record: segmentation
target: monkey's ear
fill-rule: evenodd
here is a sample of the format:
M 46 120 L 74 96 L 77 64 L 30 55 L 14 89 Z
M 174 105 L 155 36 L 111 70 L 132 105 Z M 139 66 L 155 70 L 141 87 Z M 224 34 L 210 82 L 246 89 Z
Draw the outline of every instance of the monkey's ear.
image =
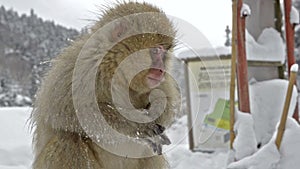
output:
M 127 31 L 128 29 L 128 23 L 125 21 L 118 21 L 120 22 L 116 22 L 111 32 L 111 42 L 115 42 L 119 40 Z

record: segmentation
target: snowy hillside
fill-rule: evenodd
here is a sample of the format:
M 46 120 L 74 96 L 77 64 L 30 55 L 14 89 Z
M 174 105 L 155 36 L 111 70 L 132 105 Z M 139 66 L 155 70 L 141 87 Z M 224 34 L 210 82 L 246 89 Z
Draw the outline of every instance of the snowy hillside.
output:
M 33 100 L 36 90 L 40 83 L 42 75 L 44 74 L 49 67 L 49 60 L 57 55 L 65 47 L 70 43 L 71 39 L 75 39 L 79 34 L 78 30 L 68 29 L 62 26 L 55 24 L 54 21 L 46 21 L 40 18 L 32 9 L 30 15 L 20 14 L 12 9 L 6 9 L 3 5 L 0 8 L 0 107 L 13 106 L 27 106 L 31 105 L 31 100 Z M 18 102 L 17 95 L 20 99 L 21 96 L 27 96 L 26 101 Z

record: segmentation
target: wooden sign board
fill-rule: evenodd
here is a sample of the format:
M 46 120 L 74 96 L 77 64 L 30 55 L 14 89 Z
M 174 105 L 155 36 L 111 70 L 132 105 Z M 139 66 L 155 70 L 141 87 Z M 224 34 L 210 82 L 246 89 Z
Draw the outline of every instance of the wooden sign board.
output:
M 223 55 L 218 57 L 198 57 L 186 58 L 184 59 L 185 65 L 185 74 L 187 90 L 187 108 L 188 114 L 189 136 L 190 149 L 193 151 L 202 151 L 211 152 L 220 149 L 229 149 L 229 123 L 230 119 L 229 112 L 229 90 L 231 66 L 231 55 Z M 283 78 L 284 67 L 282 63 L 278 62 L 258 61 L 248 61 L 248 76 L 249 80 L 253 78 L 258 81 L 259 81 L 277 78 Z
M 189 113 L 188 121 L 189 127 L 189 133 L 190 149 L 193 151 L 198 151 L 211 152 L 220 149 L 228 149 L 229 145 L 229 100 L 228 102 L 229 94 L 230 64 L 230 57 L 225 57 L 221 60 L 220 57 L 208 57 L 210 58 L 186 59 L 185 62 L 185 70 L 187 89 L 187 105 Z

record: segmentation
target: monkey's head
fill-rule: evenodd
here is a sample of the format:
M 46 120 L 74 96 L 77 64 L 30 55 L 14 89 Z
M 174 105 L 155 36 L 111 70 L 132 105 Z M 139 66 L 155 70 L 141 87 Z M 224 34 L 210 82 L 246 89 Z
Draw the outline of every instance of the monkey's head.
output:
M 165 81 L 169 67 L 170 53 L 173 49 L 175 45 L 174 39 L 176 32 L 169 18 L 159 9 L 151 5 L 144 3 L 129 2 L 129 3 L 118 5 L 114 8 L 106 10 L 103 15 L 100 22 L 94 27 L 94 31 L 104 26 L 108 23 L 112 25 L 107 33 L 107 37 L 112 46 L 104 57 L 99 67 L 99 83 L 107 83 L 102 87 L 110 87 L 112 83 L 117 83 L 129 87 L 126 89 L 137 94 L 141 94 L 149 92 L 153 89 L 159 87 Z

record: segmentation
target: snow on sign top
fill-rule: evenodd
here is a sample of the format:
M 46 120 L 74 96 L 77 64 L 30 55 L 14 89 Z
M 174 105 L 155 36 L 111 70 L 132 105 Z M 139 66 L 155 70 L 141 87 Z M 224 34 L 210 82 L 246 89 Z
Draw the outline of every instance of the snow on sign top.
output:
M 231 47 L 219 47 L 215 48 L 211 47 L 213 48 L 209 48 L 191 49 L 186 49 L 182 51 L 178 54 L 177 53 L 177 58 L 182 59 L 192 58 L 203 57 L 209 57 L 225 55 L 231 55 Z
M 285 62 L 285 46 L 279 32 L 278 32 L 273 28 L 267 28 L 263 30 L 263 31 L 256 41 L 247 30 L 246 32 L 246 48 L 247 60 L 252 61 L 278 62 L 283 63 Z M 185 49 L 175 56 L 180 59 L 187 59 L 201 57 L 207 57 L 224 56 L 231 55 L 231 47 L 219 47 L 215 48 L 211 47 L 212 48 L 189 49 Z
M 246 46 L 247 60 L 256 61 L 278 61 L 282 63 L 284 63 L 285 59 L 285 47 L 282 39 L 279 32 L 278 32 L 273 28 L 267 28 L 263 30 L 263 31 L 256 41 L 247 30 L 246 33 Z
M 298 72 L 298 64 L 293 64 L 290 69 L 291 72 Z

